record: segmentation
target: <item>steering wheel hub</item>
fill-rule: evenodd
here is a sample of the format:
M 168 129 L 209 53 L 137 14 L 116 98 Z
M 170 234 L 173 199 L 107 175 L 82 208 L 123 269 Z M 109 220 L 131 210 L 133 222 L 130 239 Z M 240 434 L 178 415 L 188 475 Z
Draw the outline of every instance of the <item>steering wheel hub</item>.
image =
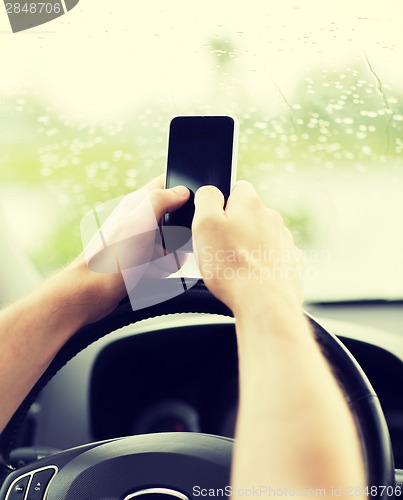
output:
M 184 494 L 175 490 L 170 489 L 166 488 L 156 487 L 158 488 L 149 488 L 141 490 L 127 496 L 124 500 L 130 500 L 134 498 L 138 500 L 174 500 L 171 498 L 182 500 L 189 500 L 189 498 Z

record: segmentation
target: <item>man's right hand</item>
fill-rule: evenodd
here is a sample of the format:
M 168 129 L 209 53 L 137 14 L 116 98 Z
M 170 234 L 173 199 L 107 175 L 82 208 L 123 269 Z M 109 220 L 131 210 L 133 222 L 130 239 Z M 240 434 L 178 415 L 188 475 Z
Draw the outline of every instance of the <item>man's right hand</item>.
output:
M 260 301 L 264 297 L 270 301 L 279 298 L 287 303 L 292 302 L 300 307 L 302 300 L 301 276 L 302 272 L 302 255 L 295 245 L 293 238 L 279 213 L 263 205 L 252 185 L 246 181 L 240 181 L 235 185 L 224 210 L 224 199 L 222 193 L 213 186 L 204 186 L 197 191 L 195 198 L 195 213 L 192 230 L 197 259 L 206 286 L 236 314 L 245 302 Z

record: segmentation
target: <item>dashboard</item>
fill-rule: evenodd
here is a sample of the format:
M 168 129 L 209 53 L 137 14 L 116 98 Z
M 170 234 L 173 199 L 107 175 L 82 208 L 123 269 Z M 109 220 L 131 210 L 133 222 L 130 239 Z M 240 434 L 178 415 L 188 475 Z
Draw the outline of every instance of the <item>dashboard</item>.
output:
M 172 431 L 200 432 L 232 437 L 234 433 L 238 396 L 237 350 L 234 323 L 231 318 L 208 315 L 181 314 L 152 319 L 126 327 L 101 339 L 74 358 L 47 386 L 28 417 L 30 433 L 25 432 L 25 444 L 63 449 L 85 443 L 128 435 Z M 327 328 L 336 333 L 359 362 L 379 396 L 388 424 L 391 435 L 396 467 L 403 468 L 403 334 L 399 331 L 400 308 L 396 309 L 395 331 L 369 327 L 340 320 L 340 310 L 334 311 L 315 305 L 310 312 L 328 315 L 327 319 L 318 320 Z M 384 312 L 381 306 L 377 314 L 382 316 Z
M 91 376 L 90 401 L 90 415 L 93 437 L 98 440 L 126 435 L 156 432 L 187 431 L 233 436 L 233 430 L 228 425 L 228 416 L 233 411 L 236 404 L 238 391 L 237 372 L 237 351 L 233 325 L 223 324 L 207 328 L 203 325 L 163 329 L 118 340 L 104 347 L 97 357 Z

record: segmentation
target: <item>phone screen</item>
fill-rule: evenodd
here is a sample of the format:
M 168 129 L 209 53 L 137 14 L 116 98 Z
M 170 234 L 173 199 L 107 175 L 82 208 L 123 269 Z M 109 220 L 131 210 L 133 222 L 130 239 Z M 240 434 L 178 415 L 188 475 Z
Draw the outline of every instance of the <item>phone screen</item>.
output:
M 166 186 L 168 188 L 178 185 L 184 185 L 190 189 L 191 195 L 185 205 L 176 211 L 165 216 L 165 225 L 186 227 L 191 228 L 194 211 L 194 194 L 198 188 L 204 185 L 214 185 L 220 189 L 224 195 L 225 201 L 229 197 L 233 172 L 234 159 L 235 121 L 231 116 L 190 116 L 188 117 L 176 117 L 171 121 L 169 135 Z

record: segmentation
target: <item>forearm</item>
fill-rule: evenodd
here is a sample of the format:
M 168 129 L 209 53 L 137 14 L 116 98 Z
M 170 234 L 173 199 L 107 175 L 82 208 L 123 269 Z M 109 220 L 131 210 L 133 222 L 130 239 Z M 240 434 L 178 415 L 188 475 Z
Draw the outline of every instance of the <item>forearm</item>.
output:
M 326 361 L 320 351 L 306 320 L 297 306 L 281 297 L 275 305 L 272 301 L 262 304 L 260 312 L 237 311 L 237 330 L 240 358 L 240 403 L 236 435 L 236 443 L 232 479 L 234 488 L 269 486 L 282 489 L 300 489 L 317 488 L 324 489 L 331 496 L 331 486 L 364 485 L 363 461 L 354 421 L 342 394 Z
M 122 200 L 104 223 L 103 234 L 108 242 L 108 247 L 100 246 L 97 253 L 91 255 L 93 259 L 105 260 L 100 268 L 111 272 L 98 273 L 90 270 L 83 255 L 45 283 L 42 287 L 25 299 L 0 312 L 0 433 L 12 415 L 63 345 L 81 326 L 101 319 L 113 310 L 127 293 L 126 287 L 121 274 L 112 272 L 117 265 L 110 266 L 108 259 L 111 245 L 118 245 L 120 252 L 127 251 L 131 258 L 125 262 L 126 268 L 135 269 L 152 260 L 154 249 L 154 240 L 148 245 L 149 227 L 157 224 L 166 212 L 175 210 L 183 205 L 189 197 L 189 190 L 182 185 L 171 189 L 163 189 L 163 176 L 151 181 L 142 189 L 127 196 Z M 131 236 L 147 235 L 138 242 L 138 247 L 128 248 L 132 242 Z
M 78 259 L 45 283 L 42 287 L 26 298 L 2 311 L 0 317 L 0 431 L 3 430 L 8 421 L 32 387 L 45 370 L 64 343 L 84 324 L 96 319 L 98 311 L 94 311 L 94 296 L 101 302 L 101 296 L 107 292 L 100 277 L 89 271 L 82 260 Z

